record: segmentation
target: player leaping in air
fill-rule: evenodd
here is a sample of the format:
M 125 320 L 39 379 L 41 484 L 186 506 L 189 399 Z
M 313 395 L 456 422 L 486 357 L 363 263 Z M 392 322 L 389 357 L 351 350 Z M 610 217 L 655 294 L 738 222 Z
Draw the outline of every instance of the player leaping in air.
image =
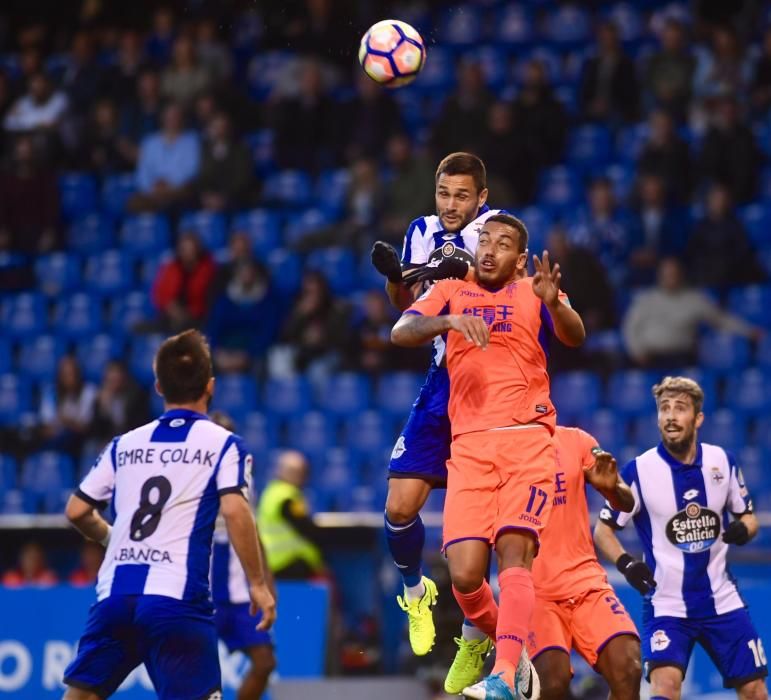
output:
M 496 642 L 497 659 L 491 675 L 462 692 L 468 697 L 483 700 L 511 700 L 515 697 L 536 698 L 539 694 L 538 677 L 529 663 L 518 667 L 533 612 L 534 594 L 531 567 L 538 545 L 538 538 L 548 519 L 554 490 L 554 447 L 555 411 L 551 402 L 543 339 L 549 329 L 565 344 L 578 347 L 586 337 L 582 321 L 559 288 L 559 266 L 551 266 L 546 252 L 542 260 L 534 255 L 535 276 L 520 278 L 527 263 L 527 229 L 521 221 L 505 213 L 489 217 L 480 232 L 475 259 L 476 282 L 440 280 L 404 313 L 392 330 L 392 342 L 406 347 L 417 346 L 437 336 L 446 337 L 450 389 L 449 412 L 452 434 L 443 537 L 455 597 L 466 617 Z M 490 585 L 485 581 L 491 545 L 497 550 L 501 606 L 496 605 Z

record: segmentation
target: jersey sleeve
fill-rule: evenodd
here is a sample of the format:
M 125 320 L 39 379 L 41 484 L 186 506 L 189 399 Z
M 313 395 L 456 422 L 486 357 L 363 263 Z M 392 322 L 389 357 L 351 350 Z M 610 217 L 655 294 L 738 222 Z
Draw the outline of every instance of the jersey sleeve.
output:
M 224 445 L 216 479 L 218 494 L 223 495 L 230 493 L 241 493 L 248 501 L 250 497 L 251 472 L 252 468 L 252 457 L 245 448 L 242 438 L 232 434 Z
M 734 515 L 741 515 L 753 512 L 753 504 L 741 470 L 732 454 L 727 453 L 730 469 L 727 507 Z
M 449 302 L 452 291 L 457 281 L 447 280 L 440 280 L 420 296 L 404 313 L 411 314 L 429 316 L 438 316 L 447 314 L 449 310 Z
M 106 446 L 91 469 L 81 482 L 75 493 L 78 497 L 100 510 L 105 508 L 112 498 L 115 486 L 116 462 L 117 447 L 119 438 L 116 437 Z
M 411 222 L 405 235 L 401 261 L 403 266 L 410 267 L 425 265 L 428 261 L 433 249 L 428 249 L 425 233 L 427 225 L 424 217 L 419 217 Z
M 621 477 L 630 487 L 634 497 L 634 506 L 631 512 L 626 512 L 614 510 L 607 501 L 601 510 L 599 516 L 600 520 L 614 529 L 622 529 L 635 516 L 640 512 L 641 504 L 639 481 L 637 477 L 637 469 L 636 460 L 631 460 L 621 471 Z

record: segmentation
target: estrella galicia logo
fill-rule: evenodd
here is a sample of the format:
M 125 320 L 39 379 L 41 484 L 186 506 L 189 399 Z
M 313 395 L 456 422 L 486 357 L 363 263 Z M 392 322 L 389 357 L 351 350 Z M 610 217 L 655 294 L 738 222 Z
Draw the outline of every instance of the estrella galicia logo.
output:
M 692 502 L 686 505 L 684 509 L 675 514 L 666 525 L 666 535 L 670 542 L 681 550 L 690 553 L 697 553 L 712 546 L 718 538 L 720 531 L 720 516 L 712 510 L 702 507 L 698 503 Z

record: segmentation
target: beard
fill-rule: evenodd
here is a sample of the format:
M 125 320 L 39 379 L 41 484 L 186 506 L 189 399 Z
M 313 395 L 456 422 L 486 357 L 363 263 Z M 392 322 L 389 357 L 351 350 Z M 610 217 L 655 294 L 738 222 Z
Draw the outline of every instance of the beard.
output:
M 662 441 L 667 450 L 674 456 L 683 455 L 687 454 L 695 439 L 695 429 L 690 429 L 684 433 L 682 437 L 674 438 L 669 438 L 666 433 L 662 433 Z

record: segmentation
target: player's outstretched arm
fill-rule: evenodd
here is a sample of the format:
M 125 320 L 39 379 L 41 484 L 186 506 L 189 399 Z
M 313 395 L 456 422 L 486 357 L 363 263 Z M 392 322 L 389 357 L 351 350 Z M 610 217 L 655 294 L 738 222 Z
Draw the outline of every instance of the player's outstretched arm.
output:
M 598 447 L 592 450 L 595 457 L 595 463 L 584 471 L 585 478 L 598 492 L 604 496 L 613 509 L 629 513 L 633 511 L 635 503 L 634 496 L 630 488 L 623 480 L 618 471 L 616 459 L 609 453 Z
M 425 316 L 417 314 L 403 314 L 392 329 L 391 340 L 394 344 L 404 347 L 417 347 L 437 336 L 452 331 L 462 333 L 468 342 L 472 342 L 484 350 L 489 342 L 489 329 L 486 323 L 479 317 L 460 315 Z
M 533 277 L 533 291 L 544 303 L 552 319 L 555 334 L 562 343 L 570 347 L 577 347 L 583 344 L 586 336 L 584 325 L 578 313 L 560 300 L 559 295 L 561 276 L 559 264 L 551 265 L 548 251 L 544 251 L 542 260 L 534 254 L 533 259 L 536 272 Z
M 603 556 L 614 563 L 619 571 L 636 590 L 644 595 L 652 591 L 656 586 L 656 582 L 653 577 L 653 573 L 645 562 L 635 559 L 629 554 L 624 549 L 611 527 L 602 521 L 597 521 L 594 532 L 594 541 L 597 548 Z
M 729 544 L 735 544 L 741 546 L 746 544 L 757 535 L 759 528 L 759 524 L 756 516 L 752 513 L 744 513 L 731 522 L 725 530 L 722 536 L 723 541 Z
M 229 537 L 248 579 L 251 602 L 251 614 L 255 615 L 258 609 L 262 611 L 263 617 L 256 629 L 268 630 L 276 619 L 276 607 L 274 598 L 264 575 L 264 563 L 258 539 L 258 532 L 247 500 L 239 493 L 226 493 L 220 497 L 220 509 L 226 523 Z
M 97 512 L 93 504 L 87 502 L 76 494 L 72 494 L 66 504 L 65 515 L 75 528 L 86 538 L 97 542 L 106 547 L 111 533 L 112 528 Z

